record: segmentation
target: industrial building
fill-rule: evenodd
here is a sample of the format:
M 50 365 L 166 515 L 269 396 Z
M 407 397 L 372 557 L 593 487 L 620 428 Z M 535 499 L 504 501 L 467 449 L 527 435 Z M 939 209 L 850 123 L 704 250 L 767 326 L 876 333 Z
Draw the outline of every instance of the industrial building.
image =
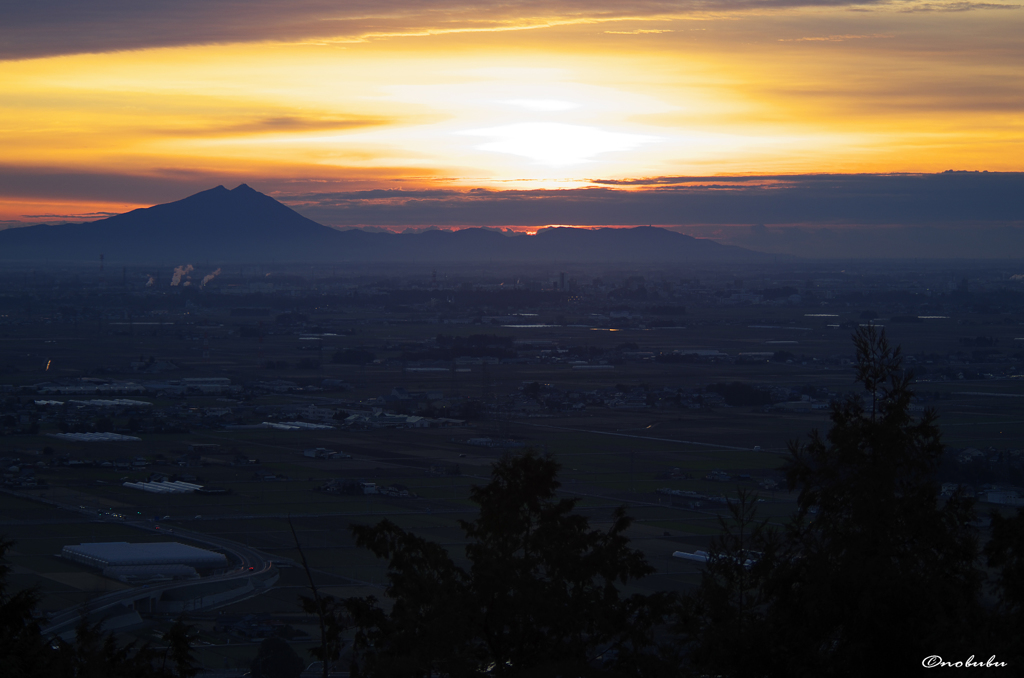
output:
M 51 437 L 63 440 L 70 440 L 84 442 L 112 442 L 141 441 L 140 437 L 131 436 L 108 432 L 82 432 L 78 433 L 63 433 L 47 434 Z
M 185 566 L 199 570 L 211 570 L 227 568 L 228 562 L 227 557 L 223 554 L 175 542 L 136 543 L 120 542 L 105 542 L 63 546 L 61 557 L 103 570 L 109 568 L 119 568 L 112 571 L 122 575 L 127 567 L 141 567 L 152 573 L 154 566 L 168 566 L 168 574 L 183 572 L 179 566 Z
M 186 494 L 193 493 L 202 489 L 202 485 L 180 481 L 159 481 L 155 482 L 123 482 L 122 486 L 160 494 Z

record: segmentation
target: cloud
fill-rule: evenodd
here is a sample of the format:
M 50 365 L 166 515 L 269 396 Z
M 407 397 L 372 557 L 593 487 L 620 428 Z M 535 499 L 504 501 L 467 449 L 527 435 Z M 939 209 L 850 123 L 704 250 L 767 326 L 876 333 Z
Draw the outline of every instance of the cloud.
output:
M 210 172 L 155 168 L 144 173 L 90 172 L 74 167 L 37 167 L 12 164 L 0 164 L 0 197 L 55 199 L 63 202 L 76 200 L 89 201 L 125 202 L 135 204 L 164 202 L 220 184 L 231 183 L 231 177 Z M 64 218 L 69 215 L 50 214 L 54 218 Z
M 187 45 L 277 41 L 340 44 L 404 36 L 419 36 L 465 32 L 528 30 L 556 26 L 656 19 L 796 7 L 901 8 L 907 3 L 888 3 L 883 0 L 692 0 L 682 3 L 665 0 L 640 0 L 628 3 L 609 0 L 529 0 L 521 2 L 450 0 L 403 0 L 382 3 L 371 0 L 291 0 L 145 0 L 33 0 L 29 2 L 6 2 L 0 12 L 0 59 L 19 59 L 78 53 L 106 52 Z M 957 1 L 906 5 L 914 11 L 956 11 L 1010 7 L 1006 5 Z M 650 29 L 612 31 L 617 33 L 644 34 Z
M 771 253 L 830 258 L 973 258 L 1006 259 L 1024 251 L 1024 173 L 948 172 L 937 174 L 853 175 L 794 175 L 722 177 L 653 177 L 605 182 L 605 186 L 560 190 L 386 190 L 310 193 L 278 196 L 303 214 L 322 223 L 416 231 L 428 227 L 538 227 L 556 223 L 583 226 L 655 224 L 693 236 Z
M 652 34 L 671 33 L 676 31 L 669 29 L 637 29 L 630 31 L 604 31 L 605 34 L 624 35 L 639 35 Z
M 335 226 L 369 225 L 406 228 L 428 225 L 451 226 L 541 226 L 554 223 L 581 225 L 831 224 L 892 225 L 1024 223 L 1024 173 L 949 172 L 923 175 L 806 175 L 718 177 L 659 177 L 606 181 L 596 187 L 559 190 L 471 190 L 315 192 L 276 196 L 309 218 Z
M 924 258 L 955 259 L 976 258 L 1005 260 L 1024 249 L 1024 222 L 1016 224 L 927 225 L 863 226 L 822 226 L 818 225 L 776 226 L 758 228 L 729 226 L 680 226 L 669 229 L 695 237 L 712 239 L 718 242 L 764 252 L 814 258 L 847 259 L 895 259 Z
M 773 233 L 779 224 L 800 224 L 805 229 L 842 229 L 848 226 L 948 226 L 963 232 L 1006 224 L 1024 226 L 1024 173 L 949 172 L 940 174 L 850 175 L 681 176 L 661 176 L 611 180 L 593 179 L 591 187 L 555 190 L 425 188 L 352 190 L 326 190 L 321 187 L 362 187 L 361 180 L 297 180 L 271 177 L 184 174 L 173 182 L 174 172 L 146 177 L 103 175 L 83 176 L 55 169 L 51 173 L 28 177 L 31 183 L 66 199 L 68 191 L 83 196 L 94 204 L 106 199 L 142 206 L 173 201 L 219 184 L 234 185 L 244 182 L 270 194 L 312 220 L 339 228 L 371 226 L 391 230 L 466 227 L 537 227 L 555 223 L 593 226 L 650 224 L 691 228 L 726 228 L 739 224 L 749 233 L 751 224 L 763 224 Z M 0 187 L 5 187 L 10 177 L 18 190 L 15 168 L 0 168 Z M 24 224 L 12 220 L 1 227 Z M 788 237 L 795 238 L 799 231 L 787 231 Z
M 95 212 L 64 214 L 31 214 L 21 215 L 23 219 L 40 220 L 58 219 L 73 220 L 88 221 L 100 219 L 118 214 L 117 212 L 106 212 L 100 211 Z
M 982 3 L 962 1 L 957 1 L 953 2 L 928 2 L 917 4 L 913 4 L 900 10 L 900 11 L 909 13 L 918 12 L 963 12 L 977 10 L 1001 10 L 1020 9 L 1023 5 L 994 3 Z
M 869 35 L 835 35 L 812 37 L 790 38 L 781 38 L 777 40 L 780 42 L 842 42 L 850 40 L 869 39 L 884 39 L 893 38 L 896 36 L 889 34 L 873 34 Z
M 307 118 L 296 116 L 275 116 L 243 121 L 235 123 L 198 128 L 178 128 L 157 130 L 157 133 L 174 136 L 202 137 L 302 132 L 342 130 L 389 125 L 395 123 L 396 119 L 373 117 L 349 118 Z

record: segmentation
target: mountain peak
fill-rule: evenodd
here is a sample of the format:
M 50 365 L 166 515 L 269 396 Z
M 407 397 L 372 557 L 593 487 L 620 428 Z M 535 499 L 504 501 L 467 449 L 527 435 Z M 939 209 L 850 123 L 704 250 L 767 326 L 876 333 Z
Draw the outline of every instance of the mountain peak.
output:
M 453 232 L 439 231 L 407 236 L 350 231 L 340 232 L 303 217 L 287 206 L 243 183 L 230 190 L 221 185 L 171 203 L 139 209 L 81 226 L 0 230 L 0 261 L 80 261 L 86 252 L 104 252 L 109 262 L 137 263 L 206 261 L 211 262 L 321 261 L 340 262 L 486 261 L 569 262 L 667 261 L 678 262 L 748 260 L 765 256 L 656 228 L 541 229 L 535 237 L 508 238 L 489 229 L 473 228 Z

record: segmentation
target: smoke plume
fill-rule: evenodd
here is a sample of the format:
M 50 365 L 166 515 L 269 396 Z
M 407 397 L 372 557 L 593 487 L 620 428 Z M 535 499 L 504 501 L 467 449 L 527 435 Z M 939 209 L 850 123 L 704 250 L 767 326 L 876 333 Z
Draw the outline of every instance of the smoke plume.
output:
M 171 282 L 171 286 L 176 286 L 180 285 L 182 278 L 195 269 L 190 263 L 189 265 L 179 266 L 174 269 L 174 270 Z
M 211 273 L 205 276 L 202 280 L 201 286 L 205 288 L 205 285 L 211 281 L 218 275 L 223 271 L 220 267 Z

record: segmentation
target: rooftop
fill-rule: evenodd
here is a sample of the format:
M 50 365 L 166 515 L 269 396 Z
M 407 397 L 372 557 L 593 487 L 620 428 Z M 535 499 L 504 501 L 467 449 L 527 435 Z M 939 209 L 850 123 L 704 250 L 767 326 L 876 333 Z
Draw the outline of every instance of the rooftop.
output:
M 134 543 L 124 542 L 103 542 L 64 546 L 61 553 L 62 557 L 84 564 L 101 568 L 114 566 L 179 564 L 200 568 L 223 567 L 227 565 L 227 558 L 223 554 L 175 542 Z

